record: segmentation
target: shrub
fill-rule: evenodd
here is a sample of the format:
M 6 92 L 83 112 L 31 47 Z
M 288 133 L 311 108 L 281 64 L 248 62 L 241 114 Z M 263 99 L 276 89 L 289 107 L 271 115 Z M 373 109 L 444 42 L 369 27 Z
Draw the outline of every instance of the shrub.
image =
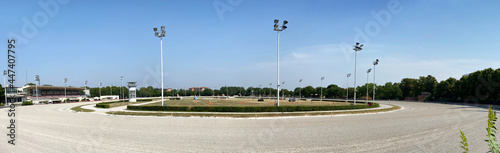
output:
M 197 106 L 192 107 L 190 106 L 131 106 L 127 106 L 127 109 L 132 110 L 155 111 L 179 111 L 202 112 L 285 112 L 308 111 L 318 111 L 337 110 L 360 109 L 368 108 L 379 107 L 379 103 L 376 103 L 371 106 L 365 105 L 354 105 L 332 106 L 278 106 L 280 107 L 272 106 L 215 106 L 217 107 Z
M 497 129 L 495 125 L 495 121 L 496 122 L 498 118 L 496 116 L 496 111 L 492 111 L 491 107 L 489 108 L 488 119 L 488 126 L 486 129 L 488 134 L 486 135 L 488 139 L 483 141 L 488 142 L 488 146 L 490 150 L 489 152 L 496 153 L 500 153 L 500 147 L 496 139 L 496 133 Z M 460 136 L 462 140 L 461 143 L 462 144 L 461 147 L 464 151 L 464 153 L 467 153 L 469 150 L 467 140 L 464 133 L 460 130 L 461 136 Z
M 117 103 L 122 101 L 116 101 L 114 102 L 106 102 L 98 103 L 97 102 L 96 107 L 101 108 L 110 108 L 110 106 L 109 105 L 113 103 Z
M 152 101 L 154 99 L 138 99 L 135 101 L 139 102 Z
M 264 99 L 263 98 L 259 98 L 258 101 L 264 101 Z
M 32 105 L 34 104 L 30 101 L 24 101 L 22 104 L 22 106 L 28 105 Z

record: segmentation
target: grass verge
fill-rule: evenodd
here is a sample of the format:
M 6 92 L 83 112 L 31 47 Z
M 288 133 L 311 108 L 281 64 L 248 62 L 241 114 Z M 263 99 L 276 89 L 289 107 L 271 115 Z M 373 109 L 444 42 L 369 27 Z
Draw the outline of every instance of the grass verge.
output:
M 128 100 L 125 100 L 125 102 L 119 101 L 109 102 L 97 103 L 95 107 L 100 108 L 112 108 L 116 107 L 123 106 L 131 104 L 139 104 L 149 102 L 151 101 L 143 101 L 145 100 L 138 102 L 128 102 Z
M 278 106 L 280 107 L 272 106 L 131 106 L 127 106 L 127 110 L 150 111 L 176 111 L 199 112 L 281 112 L 314 111 L 318 111 L 341 110 L 361 109 L 368 108 L 375 108 L 380 106 L 377 102 L 373 105 L 367 105 L 363 104 L 357 105 L 337 105 L 331 106 L 327 105 L 319 106 L 309 106 L 305 105 L 299 106 Z
M 160 116 L 183 117 L 223 117 L 242 118 L 265 117 L 275 117 L 298 116 L 307 116 L 330 115 L 351 114 L 374 113 L 383 112 L 397 110 L 402 108 L 396 105 L 390 105 L 394 107 L 389 108 L 373 110 L 367 110 L 347 111 L 343 112 L 339 111 L 338 112 L 334 111 L 324 112 L 305 112 L 283 113 L 261 114 L 240 114 L 236 113 L 230 114 L 219 114 L 211 113 L 213 114 L 199 113 L 186 113 L 164 112 L 127 112 L 119 111 L 107 112 L 107 114 L 118 115 L 123 115 L 146 116 Z
M 82 108 L 80 107 L 85 106 L 87 105 L 79 105 L 81 106 L 77 106 L 70 109 L 77 112 L 94 112 L 94 110 Z

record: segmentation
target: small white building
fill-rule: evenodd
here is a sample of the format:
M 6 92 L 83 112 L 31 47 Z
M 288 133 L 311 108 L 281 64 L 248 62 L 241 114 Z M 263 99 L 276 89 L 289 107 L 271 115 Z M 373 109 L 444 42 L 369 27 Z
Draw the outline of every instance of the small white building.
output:
M 138 101 L 136 99 L 136 82 L 128 82 L 129 92 L 129 102 L 134 102 Z
M 104 95 L 99 97 L 101 98 L 99 99 L 104 100 L 110 100 L 119 99 L 119 95 Z

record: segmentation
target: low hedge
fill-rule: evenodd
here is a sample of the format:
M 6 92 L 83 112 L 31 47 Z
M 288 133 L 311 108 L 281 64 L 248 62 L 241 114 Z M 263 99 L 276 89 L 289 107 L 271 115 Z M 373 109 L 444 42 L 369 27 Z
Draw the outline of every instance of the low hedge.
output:
M 379 107 L 379 103 L 376 103 L 371 106 L 365 105 L 353 105 L 331 106 L 278 106 L 280 107 L 272 106 L 214 106 L 210 106 L 212 107 L 206 106 L 131 106 L 127 106 L 128 110 L 154 111 L 177 111 L 200 112 L 284 112 L 307 111 L 317 111 L 340 110 L 359 109 Z
M 137 102 L 143 102 L 148 101 L 152 101 L 154 99 L 136 99 Z
M 97 103 L 95 107 L 102 108 L 110 108 L 110 106 L 109 105 L 113 103 L 118 103 L 123 101 L 115 101 L 113 102 L 107 102 Z
M 22 106 L 29 105 L 33 105 L 33 103 L 29 101 L 26 101 L 22 103 Z

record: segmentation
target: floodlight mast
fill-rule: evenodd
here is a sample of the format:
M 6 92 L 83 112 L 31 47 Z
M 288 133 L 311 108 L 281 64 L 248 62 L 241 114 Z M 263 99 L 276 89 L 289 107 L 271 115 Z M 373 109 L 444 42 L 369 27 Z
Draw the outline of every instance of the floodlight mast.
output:
M 4 78 L 4 85 L 3 83 L 4 88 L 4 92 L 5 102 L 5 106 L 9 106 L 7 104 L 7 98 L 6 91 L 7 87 L 5 79 L 5 77 L 7 74 L 7 70 L 4 70 L 3 74 Z
M 285 25 L 289 22 L 288 21 L 284 20 L 282 25 L 280 27 L 279 22 L 279 21 L 280 20 L 276 19 L 274 21 L 274 31 L 277 31 L 277 100 L 275 105 L 278 106 L 279 106 L 279 92 L 280 88 L 279 75 L 279 32 L 284 30 L 288 27 Z
M 347 92 L 346 102 L 348 102 L 348 89 L 349 87 L 348 82 L 349 78 L 351 75 L 351 73 L 350 73 L 348 74 L 347 75 L 347 83 L 346 94 Z
M 369 97 L 368 90 L 369 88 L 368 87 L 369 83 L 368 85 L 369 81 L 369 73 L 371 72 L 371 68 L 367 70 L 367 80 L 366 87 L 367 91 L 366 94 L 367 92 L 366 97 L 366 103 L 368 103 L 368 95 Z
M 36 89 L 35 88 L 36 91 L 36 99 L 39 104 L 38 93 L 37 85 L 38 86 L 40 84 L 39 75 L 36 75 L 35 77 L 35 81 L 38 81 L 38 85 L 36 84 L 35 83 Z
M 285 97 L 284 92 L 283 90 L 282 95 L 283 99 Z M 281 85 L 284 85 L 285 83 L 285 81 L 283 81 Z
M 357 78 L 356 73 L 357 75 L 356 69 L 357 71 L 357 52 L 361 51 L 363 46 L 363 44 L 361 44 L 358 42 L 356 42 L 356 46 L 355 44 L 353 49 L 355 52 L 355 65 L 354 80 L 354 106 L 356 103 L 356 90 L 357 86 L 356 82 Z
M 65 97 L 64 101 L 66 101 L 67 100 L 66 89 L 67 78 L 64 79 L 65 87 Z
M 373 62 L 374 68 L 373 69 L 374 73 L 373 78 L 373 85 L 374 83 L 373 90 L 373 94 L 372 101 L 374 104 L 375 96 L 376 87 L 375 78 L 375 66 L 378 65 L 379 60 L 377 58 L 376 61 Z
M 124 96 L 126 95 L 123 95 L 123 89 L 122 91 L 123 85 L 123 76 L 120 76 L 120 80 L 122 81 L 122 85 L 120 87 L 120 94 L 122 98 L 122 102 L 125 102 Z
M 299 100 L 301 97 L 301 87 L 300 87 L 299 89 Z M 302 85 L 301 84 L 301 83 L 303 79 L 300 79 L 299 82 L 299 86 L 300 86 Z
M 162 106 L 164 106 L 164 92 L 163 75 L 163 59 L 162 42 L 162 38 L 165 37 L 166 33 L 165 30 L 165 26 L 161 26 L 161 31 L 157 31 L 159 30 L 157 28 L 153 28 L 154 32 L 155 32 L 155 36 L 159 37 L 160 38 L 161 50 L 161 96 Z
M 323 81 L 325 77 L 321 77 L 321 89 L 320 87 L 321 91 L 321 98 L 320 98 L 322 102 L 323 95 L 322 92 L 323 85 L 322 87 L 322 81 Z
M 100 96 L 99 98 L 102 102 L 101 96 L 102 98 L 101 91 L 102 82 L 100 82 L 99 85 L 100 86 L 99 90 Z

